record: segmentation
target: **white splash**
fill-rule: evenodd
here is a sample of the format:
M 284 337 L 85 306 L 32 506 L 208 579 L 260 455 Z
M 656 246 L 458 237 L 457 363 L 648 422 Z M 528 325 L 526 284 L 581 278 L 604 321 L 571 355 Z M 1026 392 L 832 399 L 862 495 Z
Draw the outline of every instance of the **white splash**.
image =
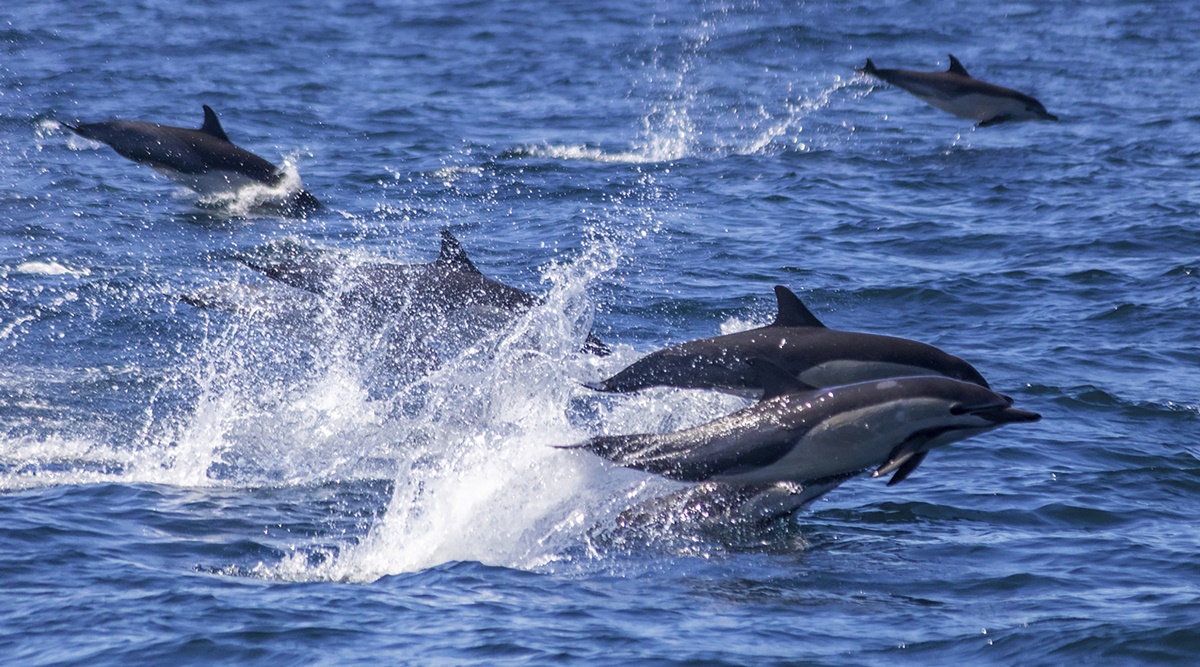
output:
M 287 156 L 280 166 L 280 172 L 283 176 L 277 184 L 271 185 L 252 181 L 231 192 L 216 192 L 200 196 L 199 203 L 204 206 L 219 208 L 235 216 L 248 217 L 259 211 L 279 208 L 287 209 L 293 196 L 300 192 L 303 188 L 298 168 L 299 160 L 299 151 Z
M 685 77 L 681 75 L 673 92 L 664 100 L 654 104 L 643 118 L 640 136 L 627 150 L 613 150 L 587 144 L 539 144 L 522 148 L 516 153 L 536 158 L 634 164 L 670 162 L 688 158 L 708 158 L 729 155 L 758 155 L 783 147 L 802 152 L 811 150 L 816 137 L 809 138 L 804 123 L 848 95 L 858 99 L 869 92 L 857 77 L 846 79 L 838 76 L 811 95 L 797 95 L 791 89 L 781 111 L 761 104 L 749 121 L 733 115 L 705 111 L 700 117 L 712 120 L 711 125 L 698 125 L 692 117 L 698 103 L 696 95 L 688 90 Z
M 78 278 L 90 275 L 90 270 L 86 269 L 74 269 L 54 261 L 31 260 L 22 263 L 14 268 L 14 272 L 20 274 L 55 276 L 67 275 Z

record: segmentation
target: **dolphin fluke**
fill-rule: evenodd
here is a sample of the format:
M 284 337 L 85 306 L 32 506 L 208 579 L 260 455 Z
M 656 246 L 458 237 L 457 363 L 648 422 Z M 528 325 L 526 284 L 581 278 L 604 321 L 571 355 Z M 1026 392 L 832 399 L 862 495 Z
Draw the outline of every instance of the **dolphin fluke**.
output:
M 858 72 L 867 75 L 875 75 L 877 68 L 873 62 L 870 58 L 868 58 L 865 65 L 861 68 L 856 70 Z

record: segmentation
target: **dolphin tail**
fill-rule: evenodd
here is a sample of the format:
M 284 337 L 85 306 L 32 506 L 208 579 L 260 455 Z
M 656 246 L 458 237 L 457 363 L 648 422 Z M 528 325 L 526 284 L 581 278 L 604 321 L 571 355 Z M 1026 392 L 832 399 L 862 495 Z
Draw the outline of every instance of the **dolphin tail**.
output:
M 872 60 L 868 58 L 865 65 L 861 68 L 856 70 L 858 72 L 867 75 L 875 75 L 877 71 L 876 67 Z

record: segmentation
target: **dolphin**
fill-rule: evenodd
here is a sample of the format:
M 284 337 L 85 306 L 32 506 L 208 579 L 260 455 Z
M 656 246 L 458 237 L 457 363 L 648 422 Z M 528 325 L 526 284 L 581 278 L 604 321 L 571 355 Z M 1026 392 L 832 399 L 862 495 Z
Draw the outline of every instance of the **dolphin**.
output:
M 278 167 L 264 159 L 233 144 L 223 129 L 214 111 L 209 106 L 203 105 L 204 121 L 199 129 L 188 129 L 138 121 L 113 120 L 79 125 L 61 124 L 79 136 L 109 145 L 119 154 L 135 162 L 147 165 L 168 178 L 203 195 L 231 193 L 253 183 L 277 188 L 286 177 Z M 288 207 L 301 212 L 322 208 L 319 199 L 302 189 L 289 194 Z
M 779 309 L 776 318 L 770 325 L 742 332 L 687 342 L 654 352 L 607 379 L 584 385 L 598 391 L 626 393 L 654 386 L 668 386 L 697 389 L 711 389 L 746 397 L 755 397 L 761 393 L 763 384 L 750 360 L 765 359 L 782 368 L 799 380 L 814 387 L 826 387 L 894 377 L 925 375 L 940 375 L 986 387 L 988 383 L 974 367 L 962 359 L 920 342 L 880 335 L 839 331 L 827 328 L 791 290 L 781 285 L 774 287 Z
M 432 263 L 406 265 L 378 262 L 347 266 L 325 261 L 262 262 L 248 258 L 241 258 L 242 263 L 276 281 L 334 300 L 340 308 L 359 314 L 369 323 L 377 324 L 395 318 L 431 324 L 446 334 L 472 335 L 468 328 L 479 327 L 490 330 L 503 326 L 541 303 L 541 299 L 519 289 L 488 278 L 472 262 L 459 242 L 449 231 L 442 230 L 440 256 Z M 583 349 L 600 356 L 610 354 L 609 348 L 593 334 L 589 333 Z
M 811 389 L 793 379 L 789 373 L 764 360 L 754 361 L 768 385 L 763 400 L 737 412 L 695 427 L 666 434 L 602 436 L 563 448 L 588 450 L 617 464 L 685 482 L 716 482 L 750 488 L 790 483 L 826 492 L 841 482 L 875 466 L 875 477 L 895 471 L 891 485 L 909 476 L 932 449 L 1009 424 L 1039 421 L 1040 414 L 1013 408 L 1010 399 L 979 385 L 939 376 L 908 377 L 857 383 L 833 388 Z
M 986 127 L 1007 122 L 1042 120 L 1059 121 L 1058 117 L 1050 114 L 1038 100 L 1021 92 L 972 78 L 959 60 L 951 54 L 949 70 L 942 72 L 926 72 L 896 69 L 878 69 L 869 58 L 860 72 L 875 77 L 906 91 L 932 106 L 960 117 L 978 121 L 977 127 Z

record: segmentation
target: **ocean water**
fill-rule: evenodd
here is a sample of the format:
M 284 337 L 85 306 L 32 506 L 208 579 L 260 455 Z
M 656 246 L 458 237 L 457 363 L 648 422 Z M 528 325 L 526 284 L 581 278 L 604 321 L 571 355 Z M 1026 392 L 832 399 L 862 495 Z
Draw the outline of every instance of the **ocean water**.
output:
M 0 17 L 0 663 L 17 665 L 246 664 L 595 664 L 599 665 L 1194 664 L 1200 649 L 1200 343 L 1200 124 L 1195 3 L 1056 3 L 834 2 L 210 2 L 10 2 Z M 971 361 L 994 386 L 1045 417 L 938 449 L 903 485 L 856 478 L 790 518 L 759 530 L 725 531 L 671 515 L 638 531 L 616 530 L 618 515 L 676 490 L 680 485 L 557 448 L 602 433 L 665 431 L 703 422 L 744 405 L 735 397 L 668 389 L 601 397 L 582 387 L 665 345 L 769 323 L 776 283 L 791 286 L 829 326 L 924 340 Z M 274 291 L 236 259 L 324 253 L 356 260 L 431 261 L 442 229 L 452 230 L 485 274 L 545 297 L 545 303 L 489 339 L 423 365 L 299 293 Z M 198 128 L 203 103 L 215 108 L 233 141 L 286 168 L 327 205 L 310 217 L 283 217 L 257 207 L 254 195 L 209 202 L 59 125 L 121 117 Z M 1062 121 L 978 128 L 854 71 L 870 56 L 879 67 L 944 70 L 951 52 L 977 77 L 1034 94 Z M 222 290 L 255 306 L 235 312 L 196 309 L 178 298 L 197 290 Z M 605 359 L 577 352 L 589 326 L 615 350 Z

